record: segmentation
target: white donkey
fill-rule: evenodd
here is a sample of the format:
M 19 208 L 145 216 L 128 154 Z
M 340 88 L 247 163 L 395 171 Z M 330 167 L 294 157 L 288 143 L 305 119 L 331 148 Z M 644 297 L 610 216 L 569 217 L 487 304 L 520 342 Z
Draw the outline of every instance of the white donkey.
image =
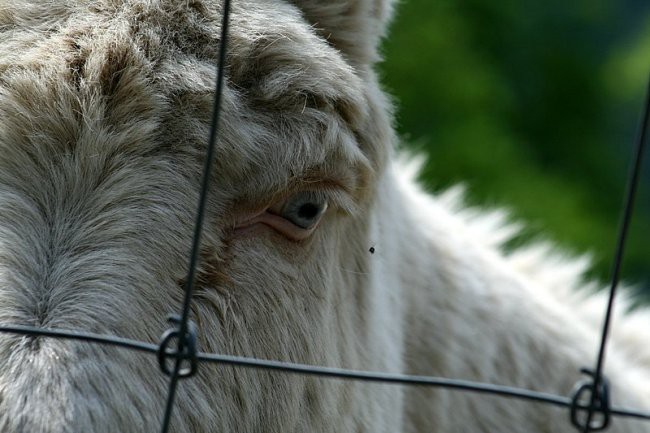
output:
M 192 317 L 198 326 L 200 350 L 319 365 L 475 380 L 568 395 L 582 367 L 595 363 L 603 301 L 579 290 L 583 265 L 536 247 L 505 256 L 499 245 L 511 234 L 500 215 L 464 211 L 452 193 L 436 198 L 423 193 L 395 157 L 391 105 L 381 90 L 373 68 L 378 59 L 377 48 L 392 11 L 388 0 L 237 0 L 233 7 L 221 128 Z M 164 319 L 180 307 L 213 97 L 222 5 L 219 0 L 0 0 L 0 323 L 95 332 L 155 342 L 167 326 Z M 196 376 L 180 383 L 172 425 L 175 433 L 242 432 L 373 432 L 572 432 L 566 409 L 448 390 L 359 383 L 202 364 Z M 159 370 L 154 356 L 88 343 L 0 333 L 0 431 L 4 433 L 138 433 L 159 431 L 168 380 Z M 645 312 L 617 318 L 606 365 L 614 405 L 650 410 L 650 320 Z M 612 432 L 650 432 L 650 424 L 616 418 Z

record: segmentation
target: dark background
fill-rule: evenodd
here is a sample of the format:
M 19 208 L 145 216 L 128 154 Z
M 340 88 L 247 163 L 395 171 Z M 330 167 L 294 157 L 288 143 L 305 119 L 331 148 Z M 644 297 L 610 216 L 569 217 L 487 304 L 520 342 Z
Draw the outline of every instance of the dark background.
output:
M 595 262 L 590 276 L 606 281 L 611 267 L 627 169 L 650 71 L 650 2 L 643 0 L 406 0 L 401 3 L 390 36 L 384 46 L 385 63 L 380 67 L 386 89 L 394 96 L 399 108 L 398 129 L 405 146 L 423 151 L 430 156 L 421 180 L 434 191 L 462 181 L 468 186 L 469 203 L 510 208 L 515 218 L 528 222 L 524 235 L 512 242 L 512 246 L 535 239 L 551 239 L 572 253 L 592 253 Z M 623 277 L 645 301 L 650 299 L 650 157 L 646 154 L 641 188 L 624 263 Z

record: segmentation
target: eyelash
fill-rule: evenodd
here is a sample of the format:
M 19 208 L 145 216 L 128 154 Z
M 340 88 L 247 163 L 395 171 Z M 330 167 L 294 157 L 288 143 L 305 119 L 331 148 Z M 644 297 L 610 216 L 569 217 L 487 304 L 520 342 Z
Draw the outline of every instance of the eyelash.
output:
M 265 225 L 294 241 L 299 241 L 310 237 L 317 228 L 326 212 L 331 209 L 347 214 L 355 213 L 356 208 L 351 196 L 340 186 L 333 187 L 332 184 L 322 184 L 310 183 L 308 188 L 295 188 L 275 199 L 267 206 L 249 217 L 239 221 L 235 225 L 235 232 L 242 233 L 259 224 Z M 312 224 L 305 226 L 299 224 L 299 217 L 295 219 L 289 218 L 285 215 L 287 202 L 301 194 L 307 194 L 309 198 L 313 198 L 313 202 L 324 204 L 324 209 L 319 210 L 318 218 Z
M 349 191 L 336 182 L 318 181 L 313 183 L 309 182 L 303 183 L 304 188 L 295 188 L 288 194 L 284 195 L 285 200 L 296 194 L 305 191 L 315 194 L 317 198 L 328 203 L 329 209 L 335 209 L 349 215 L 353 215 L 358 212 L 358 207 L 354 201 Z

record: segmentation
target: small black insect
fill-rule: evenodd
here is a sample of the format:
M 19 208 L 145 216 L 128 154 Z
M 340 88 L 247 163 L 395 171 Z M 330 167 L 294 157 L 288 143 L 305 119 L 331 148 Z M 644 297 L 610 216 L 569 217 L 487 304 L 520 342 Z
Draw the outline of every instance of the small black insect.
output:
M 373 246 L 374 247 L 370 247 L 369 250 L 370 253 L 373 254 L 375 253 L 375 247 Z

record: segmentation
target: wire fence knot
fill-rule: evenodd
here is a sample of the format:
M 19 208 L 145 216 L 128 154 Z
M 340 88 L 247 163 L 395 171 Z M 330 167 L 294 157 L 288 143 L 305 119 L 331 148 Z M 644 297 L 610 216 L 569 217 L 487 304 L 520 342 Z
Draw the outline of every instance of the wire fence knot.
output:
M 157 353 L 158 362 L 161 370 L 164 374 L 171 377 L 175 374 L 180 378 L 187 378 L 196 374 L 198 366 L 197 351 L 197 333 L 196 326 L 192 321 L 188 321 L 186 331 L 182 336 L 180 326 L 181 320 L 180 316 L 174 315 L 168 318 L 169 322 L 176 326 L 166 331 L 163 335 L 160 342 Z M 178 367 L 175 364 L 180 363 Z
M 603 431 L 609 426 L 611 418 L 610 397 L 609 391 L 610 389 L 607 379 L 603 376 L 597 377 L 596 373 L 592 370 L 583 368 L 580 372 L 590 377 L 576 384 L 572 396 L 572 400 L 570 408 L 571 421 L 574 426 L 582 432 L 590 432 Z

